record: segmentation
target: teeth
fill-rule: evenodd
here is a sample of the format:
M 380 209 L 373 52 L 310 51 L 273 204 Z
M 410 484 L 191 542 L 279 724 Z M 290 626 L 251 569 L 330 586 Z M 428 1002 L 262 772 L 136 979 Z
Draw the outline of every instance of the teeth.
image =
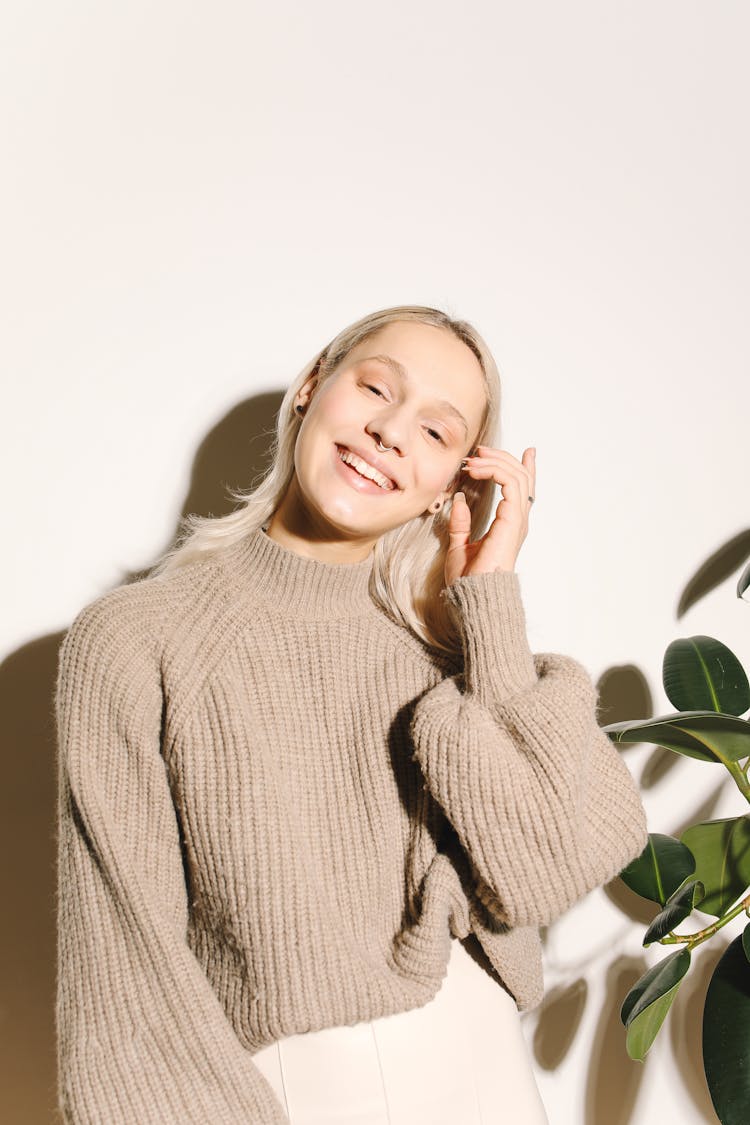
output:
M 340 449 L 339 454 L 341 460 L 350 465 L 358 472 L 362 475 L 372 480 L 386 490 L 393 490 L 394 486 L 386 477 L 360 458 L 348 451 L 341 451 Z

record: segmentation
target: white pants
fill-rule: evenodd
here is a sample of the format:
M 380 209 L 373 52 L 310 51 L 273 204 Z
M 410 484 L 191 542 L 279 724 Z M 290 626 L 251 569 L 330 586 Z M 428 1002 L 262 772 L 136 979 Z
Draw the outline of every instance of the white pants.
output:
M 256 1052 L 252 1059 L 272 1085 L 292 1125 L 506 1125 L 509 1121 L 532 1125 L 548 1125 L 514 999 L 471 955 L 460 940 L 453 939 L 447 975 L 437 996 L 422 1007 L 349 1026 L 335 1027 L 286 1037 Z

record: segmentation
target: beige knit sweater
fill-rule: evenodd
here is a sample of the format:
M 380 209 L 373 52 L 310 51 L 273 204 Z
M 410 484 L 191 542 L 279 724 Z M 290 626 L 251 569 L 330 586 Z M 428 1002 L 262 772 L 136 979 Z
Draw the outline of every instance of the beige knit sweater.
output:
M 83 1125 L 207 1125 L 287 1122 L 286 1115 L 251 1055 L 283 1036 L 366 1020 L 424 1005 L 438 992 L 447 969 L 451 938 L 474 932 L 522 1011 L 544 997 L 539 925 L 550 923 L 586 893 L 613 878 L 648 842 L 644 810 L 629 771 L 596 720 L 596 688 L 584 667 L 570 656 L 529 651 L 517 571 L 460 577 L 444 591 L 461 627 L 463 661 L 440 659 L 375 606 L 368 593 L 372 559 L 340 566 L 299 556 L 258 530 L 220 555 L 104 593 L 80 611 L 62 642 L 56 693 L 59 781 L 57 1018 L 60 1104 L 65 1121 Z

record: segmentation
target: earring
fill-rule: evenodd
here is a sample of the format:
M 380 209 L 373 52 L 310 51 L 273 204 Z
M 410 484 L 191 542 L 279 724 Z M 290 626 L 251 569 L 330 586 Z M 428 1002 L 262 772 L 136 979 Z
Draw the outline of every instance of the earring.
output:
M 295 409 L 299 414 L 303 414 L 304 413 L 304 409 L 302 405 L 298 404 Z
M 432 514 L 436 514 L 441 510 L 442 506 L 442 501 L 437 500 L 430 505 L 430 510 L 434 513 Z

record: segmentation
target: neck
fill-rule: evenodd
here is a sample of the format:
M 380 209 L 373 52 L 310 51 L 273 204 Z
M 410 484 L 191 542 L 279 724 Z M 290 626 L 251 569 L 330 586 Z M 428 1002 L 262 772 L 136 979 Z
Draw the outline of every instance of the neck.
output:
M 372 552 L 356 563 L 334 563 L 303 555 L 272 539 L 262 527 L 250 532 L 226 551 L 223 560 L 225 577 L 233 597 L 252 596 L 255 600 L 273 607 L 277 612 L 298 617 L 326 619 L 361 613 L 372 607 L 370 585 L 374 556 Z
M 372 535 L 356 541 L 317 538 L 313 527 L 305 520 L 290 519 L 279 509 L 264 523 L 263 528 L 268 537 L 294 553 L 337 565 L 361 562 L 372 553 L 376 539 Z

